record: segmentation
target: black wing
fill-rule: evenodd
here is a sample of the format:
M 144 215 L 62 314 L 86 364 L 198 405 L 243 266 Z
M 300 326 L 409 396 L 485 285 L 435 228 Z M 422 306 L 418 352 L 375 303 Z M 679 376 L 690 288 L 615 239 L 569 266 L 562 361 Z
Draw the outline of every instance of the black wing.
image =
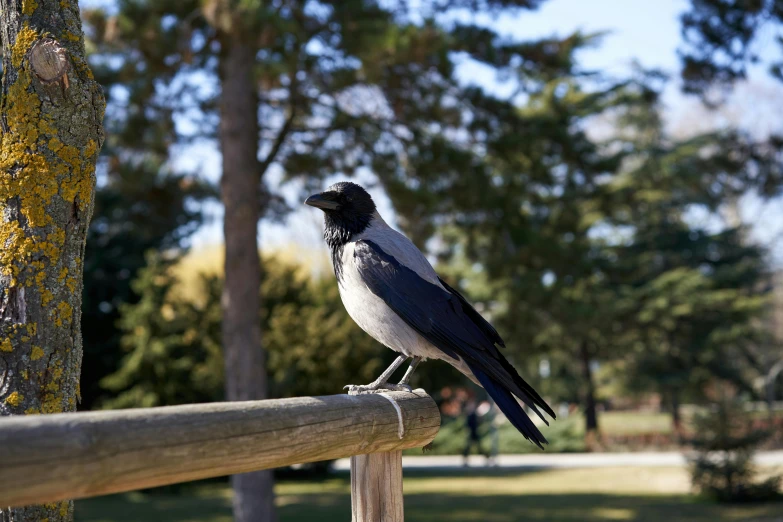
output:
M 443 283 L 446 290 L 421 278 L 418 274 L 406 267 L 370 240 L 361 240 L 356 242 L 354 254 L 363 281 L 372 292 L 379 297 L 409 325 L 436 347 L 453 358 L 462 358 L 505 414 L 524 436 L 539 445 L 546 440 L 509 393 L 513 393 L 546 422 L 538 407 L 554 418 L 554 412 L 531 386 L 525 382 L 503 356 L 494 344 L 502 344 L 502 340 L 493 327 L 479 315 L 460 294 Z
M 459 299 L 462 308 L 465 313 L 475 325 L 479 327 L 486 336 L 496 344 L 505 347 L 505 343 L 493 326 L 478 313 L 459 292 L 446 283 L 442 278 L 438 277 L 439 281 L 444 288 Z

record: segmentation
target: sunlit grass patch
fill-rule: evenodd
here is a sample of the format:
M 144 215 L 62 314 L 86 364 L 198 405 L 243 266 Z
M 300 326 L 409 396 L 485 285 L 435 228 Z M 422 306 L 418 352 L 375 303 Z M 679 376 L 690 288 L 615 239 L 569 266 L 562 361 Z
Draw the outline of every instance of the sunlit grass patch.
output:
M 683 468 L 618 467 L 613 468 L 553 469 L 528 471 L 474 468 L 447 472 L 407 470 L 404 484 L 406 522 L 504 522 L 535 521 L 558 522 L 630 520 L 648 522 L 777 521 L 783 519 L 783 503 L 731 506 L 708 503 L 689 494 L 688 472 Z M 213 483 L 186 488 L 180 493 L 145 494 L 135 493 L 77 501 L 77 522 L 231 522 L 230 490 L 226 485 Z M 281 481 L 275 486 L 281 522 L 344 522 L 350 519 L 350 485 L 348 473 L 341 473 L 323 480 Z

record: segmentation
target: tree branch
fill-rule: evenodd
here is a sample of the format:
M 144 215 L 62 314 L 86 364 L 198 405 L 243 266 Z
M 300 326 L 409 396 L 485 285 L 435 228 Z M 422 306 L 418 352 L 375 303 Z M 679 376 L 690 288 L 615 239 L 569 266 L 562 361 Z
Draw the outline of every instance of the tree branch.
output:
M 299 83 L 297 78 L 303 48 L 303 44 L 300 42 L 295 54 L 295 61 L 291 63 L 290 82 L 288 92 L 288 99 L 290 111 L 276 138 L 273 143 L 272 147 L 266 157 L 260 164 L 260 176 L 262 177 L 277 157 L 286 139 L 291 131 L 296 114 L 296 104 L 299 97 L 298 92 L 298 87 Z M 294 16 L 301 26 L 304 14 L 300 11 L 295 11 Z
M 263 178 L 264 173 L 265 174 L 272 162 L 274 162 L 292 128 L 296 112 L 292 101 L 290 113 L 277 135 L 274 141 L 271 149 L 264 160 L 260 164 L 260 174 Z

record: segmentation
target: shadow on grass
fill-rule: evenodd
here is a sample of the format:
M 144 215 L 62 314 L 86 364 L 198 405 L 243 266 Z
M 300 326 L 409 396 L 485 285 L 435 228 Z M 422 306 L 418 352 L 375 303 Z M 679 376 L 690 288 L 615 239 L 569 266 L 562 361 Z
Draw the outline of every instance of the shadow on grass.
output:
M 419 479 L 436 478 L 442 478 L 447 481 L 450 476 L 468 477 L 497 478 L 514 478 L 522 476 L 533 475 L 540 472 L 558 468 L 550 466 L 529 466 L 524 465 L 520 466 L 487 467 L 485 466 L 461 467 L 441 467 L 435 466 L 424 468 L 408 468 L 404 469 L 404 474 L 405 478 L 415 478 Z M 349 472 L 345 471 L 345 476 L 349 478 Z
M 152 495 L 138 493 L 120 494 L 75 501 L 75 522 L 82 522 L 196 522 L 232 522 L 232 517 L 230 496 L 218 494 L 218 489 L 186 489 L 178 493 L 156 494 Z
M 701 502 L 694 497 L 680 496 L 648 496 L 592 494 L 542 495 L 499 495 L 470 497 L 446 495 L 413 495 L 406 497 L 406 520 L 416 521 L 441 520 L 445 522 L 471 522 L 475 521 L 498 522 L 540 521 L 556 522 L 632 520 L 645 522 L 704 521 L 779 521 L 783 515 L 783 504 L 724 506 Z
M 620 520 L 676 522 L 741 521 L 783 521 L 783 503 L 734 506 L 725 506 L 702 502 L 693 497 L 675 495 L 657 496 L 589 494 L 543 495 L 481 495 L 471 496 L 441 493 L 406 494 L 405 501 L 406 522 L 509 522 L 532 521 L 562 522 L 583 521 L 615 521 Z M 117 495 L 95 499 L 77 501 L 76 520 L 82 522 L 197 522 L 231 522 L 230 500 L 225 489 L 214 489 L 191 490 L 182 495 Z M 350 500 L 348 492 L 342 489 L 327 493 L 283 494 L 278 496 L 280 522 L 343 522 L 350 519 Z

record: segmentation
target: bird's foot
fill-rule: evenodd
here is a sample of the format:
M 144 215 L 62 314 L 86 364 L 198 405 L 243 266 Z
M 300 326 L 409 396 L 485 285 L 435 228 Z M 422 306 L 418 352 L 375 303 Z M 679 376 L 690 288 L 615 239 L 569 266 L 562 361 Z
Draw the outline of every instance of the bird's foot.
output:
M 343 389 L 347 389 L 349 395 L 355 395 L 379 393 L 390 391 L 399 391 L 412 392 L 412 388 L 405 384 L 381 383 L 372 383 L 367 385 L 346 385 Z
M 388 383 L 384 385 L 387 390 L 396 391 L 402 391 L 410 393 L 412 392 L 412 387 L 406 384 L 401 383 L 399 384 L 394 384 Z

